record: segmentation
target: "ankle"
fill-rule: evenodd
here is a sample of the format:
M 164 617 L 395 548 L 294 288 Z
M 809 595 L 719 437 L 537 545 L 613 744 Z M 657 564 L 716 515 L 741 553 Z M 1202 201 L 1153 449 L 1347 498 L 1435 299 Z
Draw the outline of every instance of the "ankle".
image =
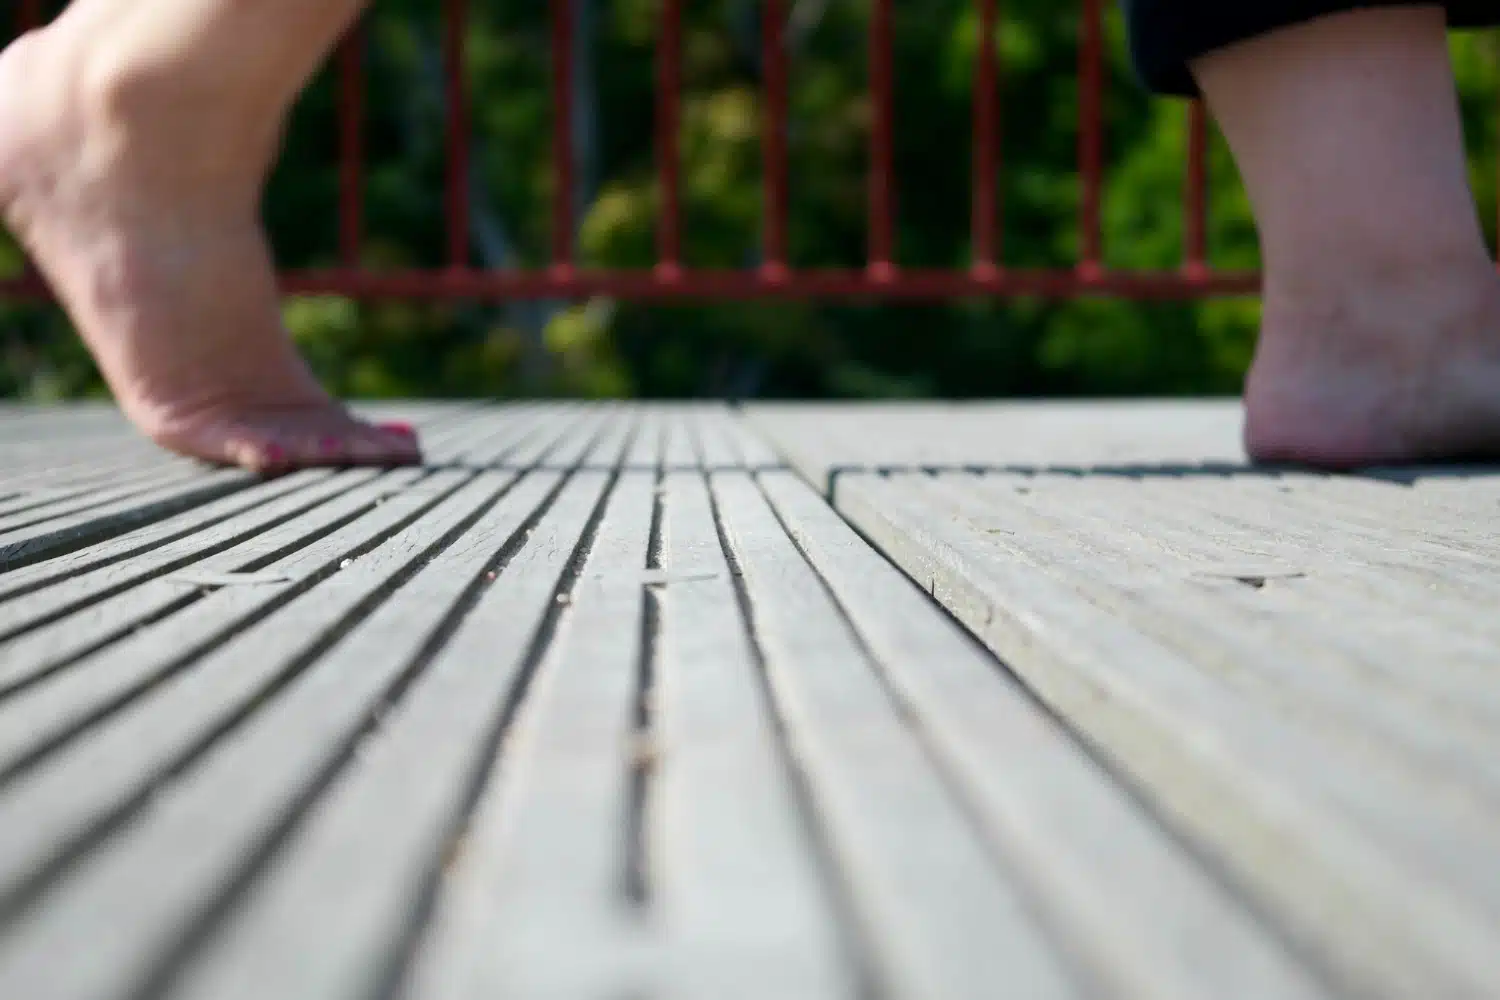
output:
M 1261 334 L 1248 386 L 1252 396 L 1279 395 L 1284 389 L 1316 399 L 1329 377 L 1344 380 L 1372 374 L 1384 379 L 1397 372 L 1402 383 L 1420 383 L 1432 377 L 1438 385 L 1448 378 L 1454 359 L 1483 357 L 1493 359 L 1500 354 L 1500 278 L 1486 259 L 1477 265 L 1466 259 L 1442 267 L 1441 262 L 1365 275 L 1361 284 L 1346 279 L 1317 282 L 1318 275 L 1268 276 L 1265 290 Z
M 1496 287 L 1496 267 L 1478 240 L 1413 238 L 1410 242 L 1347 244 L 1311 254 L 1277 255 L 1268 251 L 1263 299 L 1268 318 L 1279 312 L 1324 321 L 1342 318 L 1361 326 L 1379 326 L 1379 313 L 1398 303 L 1401 309 L 1424 315 L 1443 315 L 1467 310 L 1473 304 L 1490 299 Z
M 1247 415 L 1245 442 L 1250 455 L 1258 460 L 1307 463 L 1330 469 L 1381 463 L 1497 455 L 1500 445 L 1500 279 L 1487 267 L 1481 275 L 1427 275 L 1390 287 L 1371 286 L 1359 294 L 1331 294 L 1318 298 L 1282 295 L 1268 284 L 1261 336 L 1245 388 Z
M 116 168 L 137 165 L 156 178 L 170 183 L 213 184 L 218 180 L 233 188 L 257 185 L 276 155 L 285 108 L 264 88 L 257 88 L 191 58 L 176 58 L 154 53 L 106 33 L 80 31 L 58 37 L 54 43 L 74 70 L 70 73 L 74 104 L 104 163 Z

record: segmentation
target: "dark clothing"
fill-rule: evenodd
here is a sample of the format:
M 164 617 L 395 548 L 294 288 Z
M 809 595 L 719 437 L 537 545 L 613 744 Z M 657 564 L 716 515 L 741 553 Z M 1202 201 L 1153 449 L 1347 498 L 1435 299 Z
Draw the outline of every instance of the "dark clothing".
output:
M 1210 51 L 1284 27 L 1334 13 L 1384 6 L 1414 6 L 1412 0 L 1261 0 L 1124 0 L 1134 62 L 1148 88 L 1164 94 L 1194 95 L 1198 92 L 1187 65 L 1194 59 Z M 1446 0 L 1443 4 L 1454 27 L 1500 25 L 1500 0 Z

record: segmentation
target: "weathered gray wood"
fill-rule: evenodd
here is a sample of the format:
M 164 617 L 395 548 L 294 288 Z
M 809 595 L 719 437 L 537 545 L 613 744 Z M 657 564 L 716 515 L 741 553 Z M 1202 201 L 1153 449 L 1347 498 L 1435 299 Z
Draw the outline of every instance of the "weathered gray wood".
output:
M 107 407 L 0 408 L 0 537 L 40 543 L 0 574 L 0 997 L 76 998 L 601 997 L 1099 996 L 1125 999 L 1488 998 L 1500 976 L 1500 657 L 1500 470 L 1389 470 L 1353 478 L 1243 467 L 1236 406 L 1214 403 L 798 405 L 440 404 L 401 401 L 358 407 L 361 416 L 419 426 L 427 470 L 306 472 L 264 483 L 164 456 Z M 928 590 L 984 642 L 969 638 L 919 591 Z
M 487 404 L 478 401 L 464 400 L 441 401 L 421 400 L 384 400 L 380 401 L 361 401 L 351 404 L 351 409 L 359 418 L 373 422 L 401 421 L 411 424 L 424 433 L 437 430 L 462 420 L 474 413 L 487 408 Z
M 1085 995 L 1057 946 L 1047 940 L 1010 880 L 999 871 L 899 714 L 816 577 L 781 530 L 762 495 L 746 475 L 715 475 L 713 486 L 724 531 L 744 578 L 770 685 L 795 759 L 800 763 L 869 939 L 868 951 L 892 997 L 991 997 L 999 993 L 1041 998 Z
M 646 936 L 645 914 L 632 912 L 625 899 L 627 848 L 625 824 L 629 806 L 633 730 L 645 588 L 641 585 L 652 521 L 654 476 L 627 472 L 613 488 L 595 541 L 561 615 L 548 655 L 539 662 L 524 705 L 506 736 L 503 778 L 491 787 L 469 827 L 461 857 L 452 868 L 408 993 L 424 1000 L 486 996 L 527 997 L 581 997 L 630 994 L 647 989 L 637 960 Z
M 580 466 L 598 471 L 610 471 L 618 469 L 622 463 L 627 449 L 631 444 L 637 430 L 636 416 L 627 407 L 613 406 L 605 410 L 601 427 L 587 454 L 580 461 Z
M 1367 645 L 1360 640 L 1382 632 L 1409 642 L 1408 646 L 1389 645 L 1384 656 L 1374 656 L 1383 670 L 1425 680 L 1430 688 L 1448 678 L 1482 692 L 1469 706 L 1477 710 L 1493 698 L 1492 667 L 1500 630 L 1486 610 L 1493 604 L 1471 585 L 1474 578 L 1492 574 L 1485 563 L 1470 561 L 1466 570 L 1453 560 L 1421 560 L 1399 545 L 1351 536 L 1336 518 L 1313 521 L 1273 506 L 1269 514 L 1222 496 L 1211 503 L 1197 491 L 1187 491 L 1176 503 L 1164 504 L 1154 495 L 1150 501 L 1163 511 L 1158 520 L 1192 520 L 1215 539 L 1276 559 L 1307 574 L 1286 588 L 1300 593 L 1309 612 L 1323 612 L 1327 625 L 1322 630 L 1332 645 Z M 1414 653 L 1423 660 L 1439 659 L 1439 670 L 1431 663 L 1399 662 Z M 1360 619 L 1373 624 L 1368 628 L 1354 626 Z
M 1156 571 L 1200 590 L 1211 590 L 1214 607 L 1204 620 L 1229 626 L 1274 648 L 1279 645 L 1292 654 L 1284 658 L 1293 669 L 1305 655 L 1363 687 L 1382 688 L 1415 710 L 1438 713 L 1427 725 L 1439 730 L 1456 725 L 1487 738 L 1500 723 L 1500 692 L 1494 684 L 1495 643 L 1464 634 L 1464 621 L 1484 617 L 1484 609 L 1437 597 L 1425 586 L 1405 586 L 1366 571 L 1361 564 L 1321 559 L 1276 541 L 1274 527 L 1258 532 L 1190 504 L 1165 503 L 1130 481 L 1025 480 L 1026 486 L 1009 486 L 1010 480 L 992 477 L 978 486 L 997 508 L 1013 498 L 1044 515 L 1082 518 L 1114 545 L 1128 545 Z M 1362 693 L 1350 695 L 1356 706 L 1365 699 Z M 1277 512 L 1274 506 L 1267 517 L 1274 524 Z
M 169 679 L 48 757 L 44 765 L 22 773 L 0 797 L 0 896 L 14 892 L 30 875 L 64 854 L 70 844 L 144 793 L 275 679 L 281 661 L 257 655 L 257 644 L 309 638 L 306 634 L 260 618 L 367 546 L 379 543 L 422 511 L 395 504 L 380 506 L 267 567 L 287 580 L 270 586 L 219 589 L 158 625 L 143 630 L 110 652 L 107 662 L 114 670 L 141 669 L 141 664 L 168 665 L 189 651 L 211 648 L 231 630 L 258 623 L 223 654 L 212 654 Z M 430 484 L 429 504 L 438 502 L 462 482 L 457 473 L 438 473 Z
M 839 488 L 841 510 L 1001 655 L 1039 696 L 1125 768 L 1174 822 L 1209 845 L 1238 878 L 1305 941 L 1312 942 L 1356 994 L 1373 997 L 1424 995 L 1482 997 L 1500 974 L 1492 922 L 1475 905 L 1371 845 L 1364 832 L 1331 810 L 1325 796 L 1353 791 L 1322 785 L 1319 794 L 1307 794 L 1306 780 L 1328 778 L 1322 749 L 1246 701 L 1228 698 L 1204 672 L 1055 583 L 1018 552 L 1007 558 L 974 548 L 973 538 L 916 508 L 893 486 L 868 477 L 850 478 Z
M 315 473 L 302 481 L 302 488 L 288 494 L 277 490 L 270 502 L 260 504 L 216 524 L 212 524 L 141 553 L 132 559 L 110 563 L 97 569 L 75 572 L 0 605 L 0 635 L 11 637 L 42 621 L 49 620 L 110 594 L 192 563 L 206 560 L 218 550 L 274 526 L 375 478 L 374 472 L 360 471 L 332 477 Z M 212 568 L 222 572 L 232 571 L 230 566 L 221 564 Z M 14 656 L 10 648 L 0 653 L 7 661 Z M 29 569 L 52 569 L 51 562 Z M 244 494 L 235 494 L 230 500 L 242 500 Z
M 135 469 L 118 469 L 87 477 L 55 477 L 28 484 L 6 479 L 5 488 L 17 490 L 0 503 L 0 528 L 10 530 L 63 513 L 72 512 L 145 490 L 151 486 L 186 477 L 187 470 L 164 471 L 158 468 L 147 470 Z
M 150 579 L 135 587 L 78 608 L 74 614 L 25 633 L 0 650 L 0 684 L 7 688 L 22 684 L 65 662 L 195 600 L 194 585 L 174 581 L 168 577 Z M 356 473 L 356 486 L 298 518 L 252 535 L 230 548 L 197 562 L 193 568 L 201 572 L 231 572 L 265 568 L 263 562 L 294 551 L 347 521 L 371 510 L 384 495 L 402 490 L 420 476 L 415 472 L 401 472 L 373 480 L 370 473 Z M 50 590 L 59 591 L 61 608 L 104 592 L 100 581 L 87 577 L 74 588 L 68 580 L 35 596 L 34 607 L 43 612 L 54 608 L 47 602 Z M 28 623 L 27 605 L 17 602 L 16 625 Z
M 1067 516 L 1062 522 L 1034 517 L 1004 543 L 1046 568 L 1081 597 L 1117 616 L 1121 622 L 1181 653 L 1226 685 L 1226 697 L 1246 699 L 1247 713 L 1268 711 L 1307 737 L 1329 779 L 1316 791 L 1350 814 L 1368 836 L 1396 851 L 1409 865 L 1450 883 L 1500 913 L 1500 879 L 1491 876 L 1492 866 L 1473 864 L 1491 853 L 1500 835 L 1500 814 L 1495 808 L 1496 776 L 1485 741 L 1425 716 L 1410 703 L 1352 679 L 1322 647 L 1298 645 L 1277 634 L 1247 635 L 1208 592 L 1189 581 L 1155 578 L 1148 567 L 1121 553 Z M 909 486 L 943 502 L 981 532 L 987 515 L 996 509 L 1016 522 L 1016 504 L 993 494 L 976 506 L 969 491 L 926 484 L 918 477 Z M 1093 568 L 1109 557 L 1128 575 L 1123 585 L 1099 581 Z
M 982 822 L 1011 876 L 1022 882 L 1069 952 L 1083 959 L 1106 996 L 1143 998 L 1242 997 L 1249 1000 L 1327 995 L 1228 891 L 1146 815 L 1099 765 L 967 636 L 931 608 L 922 595 L 876 554 L 804 485 L 774 472 L 761 480 L 790 532 L 840 600 L 860 634 L 879 657 L 883 673 L 918 730 L 976 806 Z M 1191 956 L 1182 949 L 1185 940 L 1193 940 Z
M 1390 540 L 1400 540 L 1409 533 L 1468 551 L 1493 556 L 1500 555 L 1500 533 L 1493 522 L 1500 505 L 1492 501 L 1480 505 L 1477 491 L 1446 498 L 1370 477 L 1338 476 L 1317 477 L 1287 476 L 1280 481 L 1277 499 L 1308 514 L 1354 522 L 1383 531 Z
M 502 460 L 505 454 L 518 447 L 530 436 L 560 430 L 558 419 L 541 407 L 519 406 L 500 413 L 482 412 L 472 415 L 438 444 L 425 444 L 427 461 L 443 464 L 475 465 L 492 464 Z
M 211 473 L 138 494 L 77 513 L 63 515 L 0 534 L 0 568 L 9 568 L 35 561 L 54 551 L 76 547 L 176 513 L 195 504 L 215 499 L 233 491 L 249 486 L 254 480 L 245 473 L 226 470 Z
M 1191 483 L 1179 493 L 1178 505 L 1207 513 L 1233 526 L 1257 532 L 1269 544 L 1299 555 L 1319 569 L 1328 564 L 1356 567 L 1360 589 L 1384 601 L 1393 611 L 1416 611 L 1436 616 L 1454 630 L 1475 632 L 1500 643 L 1500 625 L 1488 614 L 1465 614 L 1459 602 L 1472 601 L 1474 610 L 1487 608 L 1500 598 L 1500 583 L 1493 571 L 1495 559 L 1450 543 L 1437 544 L 1399 530 L 1378 531 L 1333 517 L 1310 515 L 1293 505 L 1277 504 L 1269 520 L 1264 502 L 1257 502 L 1255 484 L 1246 484 L 1242 491 L 1224 489 L 1221 483 Z
M 745 469 L 745 459 L 738 442 L 728 426 L 727 412 L 723 407 L 715 405 L 704 405 L 694 413 L 691 425 L 697 440 L 697 451 L 704 467 L 711 470 Z
M 180 582 L 180 573 L 153 580 L 3 647 L 0 658 L 15 684 L 36 678 L 59 665 L 64 667 L 0 701 L 0 774 L 5 772 L 150 683 L 165 666 L 147 659 L 122 660 L 111 646 L 72 664 L 68 660 L 116 635 L 123 635 L 197 599 L 194 587 Z M 200 561 L 191 568 L 201 575 L 225 574 L 229 580 L 265 559 L 268 545 L 280 545 L 271 552 L 293 549 L 347 518 L 373 508 L 375 501 L 396 488 L 396 484 L 382 483 L 373 488 L 356 489 L 324 510 L 237 546 L 216 557 Z M 283 581 L 286 575 L 273 567 L 262 574 L 269 581 Z M 181 636 L 185 649 L 189 633 Z
M 536 453 L 538 457 L 531 459 L 523 455 L 511 457 L 511 462 L 523 464 L 529 461 L 537 462 L 542 467 L 557 471 L 569 471 L 581 465 L 600 435 L 606 428 L 605 414 L 599 409 L 570 409 L 557 421 L 562 427 L 562 433 L 544 446 L 539 446 Z
M 257 883 L 217 937 L 184 974 L 173 994 L 203 1000 L 268 996 L 322 1000 L 368 996 L 400 957 L 410 916 L 467 824 L 465 811 L 475 783 L 488 772 L 506 702 L 530 667 L 528 649 L 536 639 L 577 542 L 607 483 L 604 474 L 584 472 L 569 480 L 553 505 L 409 691 L 398 708 L 363 749 L 359 763 L 330 788 L 291 837 L 275 870 Z M 503 761 L 491 781 L 506 781 Z
M 443 551 L 345 640 L 294 678 L 288 688 L 255 712 L 232 738 L 210 749 L 139 822 L 66 874 L 0 948 L 0 995 L 35 997 L 104 997 L 144 985 L 176 942 L 186 936 L 231 886 L 236 876 L 327 770 L 335 765 L 457 598 L 475 581 L 499 544 L 540 497 L 530 489 L 487 515 L 455 545 Z M 144 727 L 154 714 L 170 729 L 180 715 L 202 716 L 242 698 L 245 676 L 267 677 L 287 668 L 398 579 L 398 575 L 472 517 L 483 514 L 510 476 L 491 472 L 469 482 L 424 517 L 279 611 L 259 628 L 224 646 L 175 692 L 165 692 L 134 721 Z M 59 954 L 77 954 L 77 961 L 53 962 Z
M 1043 402 L 900 404 L 753 405 L 749 417 L 809 481 L 825 487 L 830 475 L 842 469 L 1008 467 L 1013 468 L 1110 467 L 1164 468 L 1243 463 L 1240 407 L 1232 402 L 1106 402 L 1058 404 Z
M 1438 543 L 1405 533 L 1380 532 L 1342 519 L 1308 516 L 1289 504 L 1278 507 L 1274 528 L 1269 533 L 1312 554 L 1334 560 L 1356 559 L 1375 567 L 1473 594 L 1479 600 L 1492 601 L 1500 597 L 1500 584 L 1489 571 L 1495 560 L 1448 543 Z M 1227 483 L 1213 477 L 1184 482 L 1173 492 L 1180 503 L 1211 507 L 1222 516 L 1251 527 L 1265 527 L 1263 505 L 1256 502 L 1254 484 Z M 1152 490 L 1161 488 L 1155 484 L 1147 484 Z
M 687 406 L 678 405 L 665 408 L 664 419 L 666 426 L 663 448 L 663 465 L 666 470 L 673 471 L 700 468 L 700 461 L 695 449 L 690 425 L 692 417 Z
M 650 404 L 633 408 L 637 420 L 631 444 L 622 461 L 625 468 L 632 471 L 654 472 L 660 467 L 663 430 L 658 410 Z
M 736 411 L 727 422 L 725 430 L 734 438 L 746 464 L 753 469 L 767 469 L 783 467 L 784 463 L 772 446 L 745 416 L 742 412 Z
M 210 528 L 228 518 L 327 478 L 331 474 L 326 470 L 308 470 L 263 483 L 158 522 L 50 559 L 0 575 L 0 601 L 12 599 L 46 584 L 68 578 L 108 564 L 148 553 L 155 548 L 189 536 L 197 531 Z
M 566 421 L 555 419 L 544 412 L 533 412 L 528 408 L 521 408 L 516 412 L 507 411 L 502 414 L 485 414 L 473 419 L 444 441 L 439 449 L 429 449 L 425 457 L 429 465 L 441 467 L 512 469 L 518 467 L 512 457 L 526 452 L 528 448 L 544 450 L 565 433 Z
M 0 517 L 0 537 L 30 526 L 90 510 L 166 487 L 171 487 L 201 476 L 203 470 L 186 467 L 178 467 L 145 472 L 123 473 L 96 487 L 78 492 L 71 492 L 35 507 L 23 509 Z
M 772 996 L 798 1000 L 855 995 L 859 977 L 841 935 L 829 874 L 821 872 L 781 756 L 775 718 L 760 686 L 748 628 L 739 611 L 729 566 L 719 538 L 705 480 L 695 471 L 665 476 L 662 515 L 662 566 L 687 581 L 660 589 L 660 629 L 653 692 L 653 779 L 647 809 L 652 898 L 669 951 L 659 985 L 660 995 L 685 1000 L 707 996 L 731 1000 Z
M 187 459 L 171 455 L 143 441 L 127 438 L 92 442 L 32 442 L 25 449 L 11 448 L 0 453 L 5 463 L 1 478 L 7 488 L 36 489 L 107 486 L 122 477 L 134 477 L 191 468 L 196 464 Z

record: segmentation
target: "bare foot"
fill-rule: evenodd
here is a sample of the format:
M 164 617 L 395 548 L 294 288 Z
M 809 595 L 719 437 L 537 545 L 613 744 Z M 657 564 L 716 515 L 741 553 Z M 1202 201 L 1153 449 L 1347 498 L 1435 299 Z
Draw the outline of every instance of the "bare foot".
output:
M 410 464 L 421 459 L 410 429 L 373 427 L 359 422 L 322 390 L 296 352 L 281 323 L 273 265 L 258 218 L 259 189 L 278 137 L 254 135 L 204 100 L 147 85 L 114 86 L 68 31 L 66 22 L 24 38 L 0 55 L 0 211 L 58 295 L 98 363 L 124 412 L 140 430 L 168 449 L 194 457 L 269 473 L 307 465 Z
M 1444 267 L 1435 262 L 1367 284 L 1356 291 L 1339 291 L 1332 285 L 1311 294 L 1290 294 L 1268 285 L 1261 342 L 1246 386 L 1246 449 L 1254 459 L 1344 470 L 1379 465 L 1500 459 L 1500 282 L 1486 261 L 1473 260 Z

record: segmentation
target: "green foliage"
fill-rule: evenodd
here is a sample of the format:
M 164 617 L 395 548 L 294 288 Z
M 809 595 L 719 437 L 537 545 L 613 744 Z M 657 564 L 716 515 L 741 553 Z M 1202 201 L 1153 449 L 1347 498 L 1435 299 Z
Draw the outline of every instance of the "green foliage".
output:
M 1258 308 L 1250 301 L 1150 304 L 1098 299 L 1058 302 L 1024 300 L 912 305 L 762 303 L 665 307 L 624 302 L 471 304 L 365 303 L 314 297 L 288 302 L 285 321 L 322 379 L 345 395 L 790 396 L 869 397 L 1230 392 L 1237 389 L 1252 349 Z M 474 133 L 473 218 L 475 262 L 484 266 L 540 267 L 548 261 L 552 194 L 548 27 L 543 4 L 475 4 L 466 68 Z M 686 261 L 696 267 L 752 268 L 758 261 L 761 220 L 759 6 L 751 0 L 714 0 L 686 5 L 681 143 Z M 585 267 L 645 267 L 653 263 L 659 206 L 652 141 L 656 0 L 580 0 L 581 74 L 578 256 Z M 445 262 L 443 97 L 437 5 L 415 0 L 380 0 L 369 23 L 365 266 L 440 267 Z M 868 2 L 803 0 L 792 4 L 791 255 L 798 267 L 859 266 L 865 257 L 866 145 L 871 118 L 864 51 Z M 967 0 L 928 0 L 899 6 L 897 30 L 899 260 L 909 267 L 963 267 L 970 256 L 971 83 L 979 46 L 977 15 Z M 1078 255 L 1076 155 L 1076 8 L 1043 0 L 1007 0 L 997 39 L 1005 68 L 1002 191 L 1004 260 L 1014 267 L 1067 267 Z M 1118 13 L 1110 19 L 1108 174 L 1103 219 L 1107 264 L 1123 269 L 1174 268 L 1182 259 L 1186 105 L 1147 98 L 1130 75 Z M 326 74 L 299 104 L 265 212 L 280 260 L 289 268 L 337 264 L 335 88 Z M 0 303 L 0 394 L 38 398 L 98 393 L 101 387 L 86 354 L 51 309 Z M 1473 187 L 1490 230 L 1496 213 L 1496 53 L 1489 35 L 1454 36 L 1453 53 L 1474 160 Z M 1224 144 L 1211 142 L 1210 256 L 1218 268 L 1251 268 L 1258 262 L 1253 221 Z M 12 244 L 0 242 L 0 274 L 18 274 L 22 261 Z

